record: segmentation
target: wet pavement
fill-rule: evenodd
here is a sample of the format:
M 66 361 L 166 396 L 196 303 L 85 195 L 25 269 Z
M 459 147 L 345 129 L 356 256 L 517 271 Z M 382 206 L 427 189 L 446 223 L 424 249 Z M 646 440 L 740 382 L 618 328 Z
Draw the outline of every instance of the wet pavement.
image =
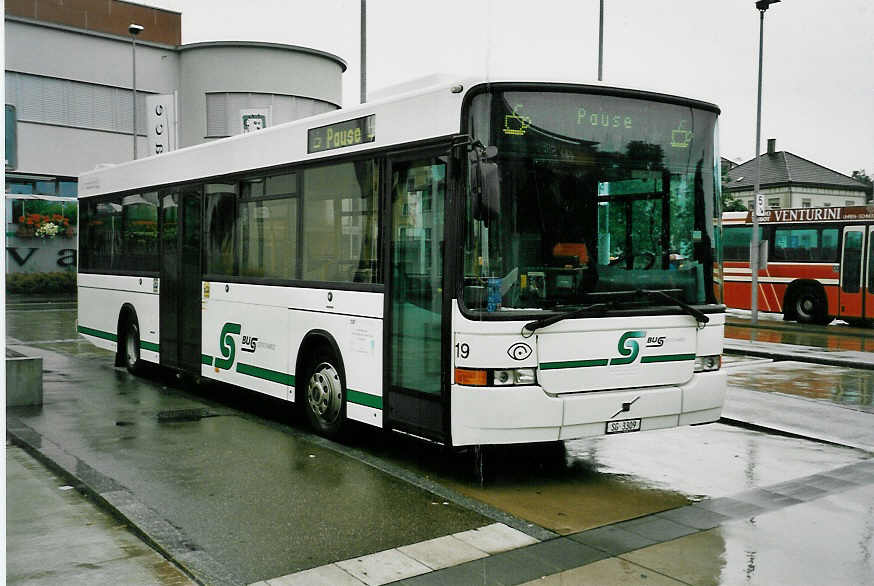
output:
M 470 457 L 363 428 L 350 446 L 315 438 L 288 417 L 287 405 L 216 385 L 193 386 L 156 373 L 140 379 L 112 366 L 112 354 L 75 339 L 75 310 L 54 305 L 30 310 L 7 307 L 7 341 L 44 358 L 46 403 L 43 408 L 7 410 L 9 430 L 19 440 L 76 475 L 112 508 L 134 522 L 171 557 L 203 583 L 311 583 L 273 578 L 324 566 L 357 583 L 383 583 L 349 573 L 360 556 L 395 551 L 430 539 L 442 540 L 498 521 L 545 542 L 493 555 L 449 568 L 427 573 L 409 583 L 636 583 L 755 584 L 804 583 L 807 575 L 818 579 L 812 583 L 863 583 L 872 572 L 872 482 L 868 469 L 874 446 L 869 372 L 735 357 L 726 360 L 731 387 L 725 413 L 754 429 L 720 424 L 534 446 L 517 446 L 487 451 L 488 474 L 485 486 L 472 479 Z M 830 553 L 836 541 L 819 541 L 819 533 L 847 546 L 822 561 L 805 553 L 815 547 Z M 638 545 L 622 552 L 604 549 L 618 534 Z M 760 418 L 783 413 L 787 427 Z M 719 521 L 706 527 L 695 521 L 703 516 Z M 459 582 L 453 571 L 477 578 Z
M 122 522 L 112 517 L 81 494 L 63 478 L 51 472 L 20 448 L 6 444 L 6 584 L 129 584 L 180 586 L 193 583 L 169 561 L 147 546 Z
M 786 344 L 836 350 L 874 352 L 874 327 L 852 327 L 841 321 L 837 320 L 828 325 L 800 324 L 796 322 L 783 322 L 780 314 L 760 314 L 758 327 L 751 327 L 749 313 L 736 310 L 729 310 L 725 331 L 725 338 L 779 344 Z
M 756 363 L 740 365 L 730 370 L 730 380 L 732 385 L 740 388 L 770 393 L 782 393 L 827 402 L 847 408 L 874 414 L 874 371 L 791 361 L 765 363 Z

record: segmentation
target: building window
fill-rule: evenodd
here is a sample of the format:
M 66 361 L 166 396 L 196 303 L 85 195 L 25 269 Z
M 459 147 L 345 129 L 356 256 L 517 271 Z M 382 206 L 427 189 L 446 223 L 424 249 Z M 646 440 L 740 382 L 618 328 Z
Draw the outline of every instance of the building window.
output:
M 823 202 L 823 207 L 831 207 L 831 203 L 825 202 L 824 204 Z
M 803 208 L 810 208 L 811 206 L 811 199 L 802 199 L 801 206 Z
M 755 206 L 755 201 L 752 199 L 751 199 L 747 201 L 747 209 L 750 210 L 754 210 Z
M 769 198 L 768 201 L 768 207 L 771 209 L 779 209 L 780 207 L 780 199 L 778 198 Z
M 15 107 L 18 121 L 49 124 L 130 134 L 133 122 L 132 93 L 129 89 L 35 75 L 5 71 L 7 103 Z M 146 129 L 145 102 L 147 92 L 141 91 L 137 97 L 138 132 L 143 135 Z
M 855 202 L 852 200 L 845 200 L 845 206 L 851 206 L 855 205 Z

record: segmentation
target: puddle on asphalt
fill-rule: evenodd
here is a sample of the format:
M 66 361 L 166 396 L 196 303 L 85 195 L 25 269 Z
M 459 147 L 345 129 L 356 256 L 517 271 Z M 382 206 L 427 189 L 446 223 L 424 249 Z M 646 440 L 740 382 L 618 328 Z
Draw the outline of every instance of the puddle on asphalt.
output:
M 776 362 L 739 366 L 728 371 L 729 381 L 731 385 L 746 389 L 767 392 L 776 392 L 825 401 L 874 413 L 874 371 L 790 361 Z

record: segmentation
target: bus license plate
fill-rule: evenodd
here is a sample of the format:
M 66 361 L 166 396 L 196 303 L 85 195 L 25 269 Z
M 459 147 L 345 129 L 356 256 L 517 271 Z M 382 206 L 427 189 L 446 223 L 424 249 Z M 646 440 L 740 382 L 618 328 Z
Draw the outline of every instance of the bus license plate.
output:
M 641 430 L 641 419 L 630 419 L 632 420 L 610 421 L 606 423 L 606 433 L 609 434 L 633 432 Z

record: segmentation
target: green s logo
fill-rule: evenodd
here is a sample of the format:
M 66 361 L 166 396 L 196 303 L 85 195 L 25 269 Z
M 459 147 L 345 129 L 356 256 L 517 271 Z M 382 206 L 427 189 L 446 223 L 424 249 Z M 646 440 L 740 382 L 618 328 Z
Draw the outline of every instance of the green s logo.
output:
M 235 341 L 231 334 L 235 334 L 240 335 L 242 325 L 228 322 L 223 327 L 220 336 L 220 348 L 223 358 L 216 358 L 214 364 L 217 369 L 229 369 L 233 364 L 235 359 L 236 347 Z
M 628 331 L 621 336 L 618 343 L 618 351 L 622 358 L 614 358 L 610 360 L 610 365 L 623 365 L 633 363 L 638 356 L 640 348 L 636 338 L 645 338 L 646 331 Z

